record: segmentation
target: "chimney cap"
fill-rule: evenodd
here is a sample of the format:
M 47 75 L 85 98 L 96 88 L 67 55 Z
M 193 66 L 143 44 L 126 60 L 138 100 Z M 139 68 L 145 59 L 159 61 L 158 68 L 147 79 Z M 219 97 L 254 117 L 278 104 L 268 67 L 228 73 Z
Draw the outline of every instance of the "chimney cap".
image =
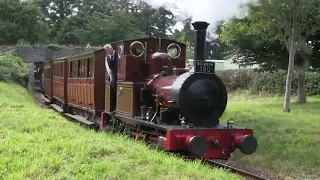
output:
M 194 30 L 206 30 L 210 24 L 204 21 L 197 21 L 193 23 L 192 24 L 194 28 Z

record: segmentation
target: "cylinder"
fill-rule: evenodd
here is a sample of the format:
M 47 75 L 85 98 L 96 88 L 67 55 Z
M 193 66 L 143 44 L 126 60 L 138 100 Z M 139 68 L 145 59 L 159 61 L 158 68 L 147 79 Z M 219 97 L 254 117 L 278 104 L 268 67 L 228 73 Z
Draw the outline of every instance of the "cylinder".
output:
M 194 28 L 195 34 L 195 39 L 194 56 L 194 60 L 200 60 L 205 61 L 205 51 L 206 35 L 207 29 L 209 25 L 209 23 L 202 21 L 198 21 L 193 23 L 192 24 Z

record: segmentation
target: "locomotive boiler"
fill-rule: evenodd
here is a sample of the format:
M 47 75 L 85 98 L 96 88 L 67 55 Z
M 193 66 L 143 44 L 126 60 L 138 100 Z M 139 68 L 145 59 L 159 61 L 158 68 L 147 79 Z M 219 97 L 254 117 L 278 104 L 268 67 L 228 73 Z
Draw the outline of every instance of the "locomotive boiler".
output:
M 148 104 L 148 92 L 153 94 L 154 99 L 150 100 L 156 102 L 156 109 L 159 109 L 159 119 L 158 123 L 171 124 L 179 124 L 179 123 L 197 127 L 214 127 L 219 124 L 219 119 L 225 110 L 227 103 L 227 94 L 225 86 L 219 77 L 214 74 L 214 63 L 204 61 L 206 30 L 209 24 L 205 22 L 198 22 L 193 24 L 196 34 L 195 61 L 194 67 L 190 71 L 184 72 L 175 68 L 166 68 L 160 73 L 151 78 L 148 83 L 149 87 L 142 90 L 142 102 L 144 102 L 143 107 L 144 109 Z M 157 61 L 161 58 L 162 61 L 170 61 L 170 55 L 163 53 L 158 53 L 152 57 L 156 57 L 159 59 L 151 59 Z M 150 106 L 149 109 L 153 109 Z

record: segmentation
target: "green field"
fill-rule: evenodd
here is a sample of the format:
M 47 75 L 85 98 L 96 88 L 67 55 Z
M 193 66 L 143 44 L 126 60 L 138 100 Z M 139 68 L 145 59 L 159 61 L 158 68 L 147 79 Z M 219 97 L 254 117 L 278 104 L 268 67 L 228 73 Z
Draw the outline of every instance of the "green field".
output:
M 300 105 L 296 103 L 296 99 L 294 96 L 292 99 L 291 113 L 283 113 L 282 110 L 283 97 L 264 97 L 252 96 L 241 94 L 232 94 L 229 98 L 229 103 L 226 112 L 223 117 L 224 122 L 234 117 L 234 124 L 253 128 L 258 141 L 258 147 L 257 151 L 254 155 L 246 156 L 238 152 L 235 153 L 231 160 L 245 164 L 250 167 L 261 168 L 275 172 L 284 177 L 290 176 L 295 178 L 320 179 L 320 97 L 309 97 L 306 104 Z
M 0 83 L 0 179 L 41 179 L 46 178 L 55 179 L 157 179 L 240 179 L 221 170 L 209 168 L 197 162 L 193 163 L 188 163 L 176 157 L 170 156 L 155 150 L 151 150 L 144 144 L 121 136 L 95 132 L 81 127 L 64 119 L 52 110 L 42 109 L 35 104 L 31 94 L 17 85 Z M 257 168 L 276 173 L 284 177 L 316 179 L 320 176 L 320 110 L 320 98 L 313 97 L 308 99 L 308 103 L 303 105 L 292 104 L 291 113 L 282 113 L 282 97 L 261 97 L 242 94 L 230 94 L 227 110 L 223 117 L 223 122 L 233 117 L 234 125 L 252 127 L 258 140 L 258 149 L 255 154 L 246 156 L 237 151 L 233 155 L 231 160 L 247 166 Z
M 23 89 L 16 85 L 0 83 L 0 179 L 82 179 L 180 179 L 241 179 L 238 177 L 230 174 L 222 170 L 210 168 L 197 162 L 192 163 L 184 161 L 177 157 L 167 155 L 159 151 L 152 150 L 142 143 L 120 136 L 94 132 L 79 126 L 74 123 L 68 121 L 56 114 L 53 110 L 41 109 L 35 104 L 31 95 Z

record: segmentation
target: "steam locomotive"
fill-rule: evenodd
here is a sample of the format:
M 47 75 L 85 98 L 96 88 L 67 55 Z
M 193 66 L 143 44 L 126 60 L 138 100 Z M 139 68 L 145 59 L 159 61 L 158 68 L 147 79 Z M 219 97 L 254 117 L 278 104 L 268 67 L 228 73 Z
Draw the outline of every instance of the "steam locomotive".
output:
M 241 127 L 235 127 L 229 120 L 226 125 L 220 124 L 219 119 L 225 111 L 227 104 L 227 92 L 225 86 L 221 80 L 215 73 L 215 63 L 207 62 L 204 57 L 206 32 L 209 24 L 201 21 L 192 23 L 196 37 L 194 55 L 194 65 L 192 69 L 186 68 L 186 45 L 172 40 L 166 39 L 149 38 L 130 40 L 111 43 L 112 47 L 117 50 L 120 56 L 117 67 L 117 84 L 114 91 L 108 80 L 109 76 L 106 72 L 105 63 L 106 52 L 102 49 L 91 52 L 49 61 L 44 64 L 42 78 L 42 87 L 45 99 L 55 110 L 69 117 L 89 126 L 96 126 L 103 130 L 110 130 L 121 129 L 133 136 L 142 138 L 161 147 L 166 151 L 183 153 L 192 158 L 219 159 L 228 159 L 233 151 L 238 147 L 243 154 L 253 154 L 257 147 L 257 142 L 253 135 L 253 130 Z

